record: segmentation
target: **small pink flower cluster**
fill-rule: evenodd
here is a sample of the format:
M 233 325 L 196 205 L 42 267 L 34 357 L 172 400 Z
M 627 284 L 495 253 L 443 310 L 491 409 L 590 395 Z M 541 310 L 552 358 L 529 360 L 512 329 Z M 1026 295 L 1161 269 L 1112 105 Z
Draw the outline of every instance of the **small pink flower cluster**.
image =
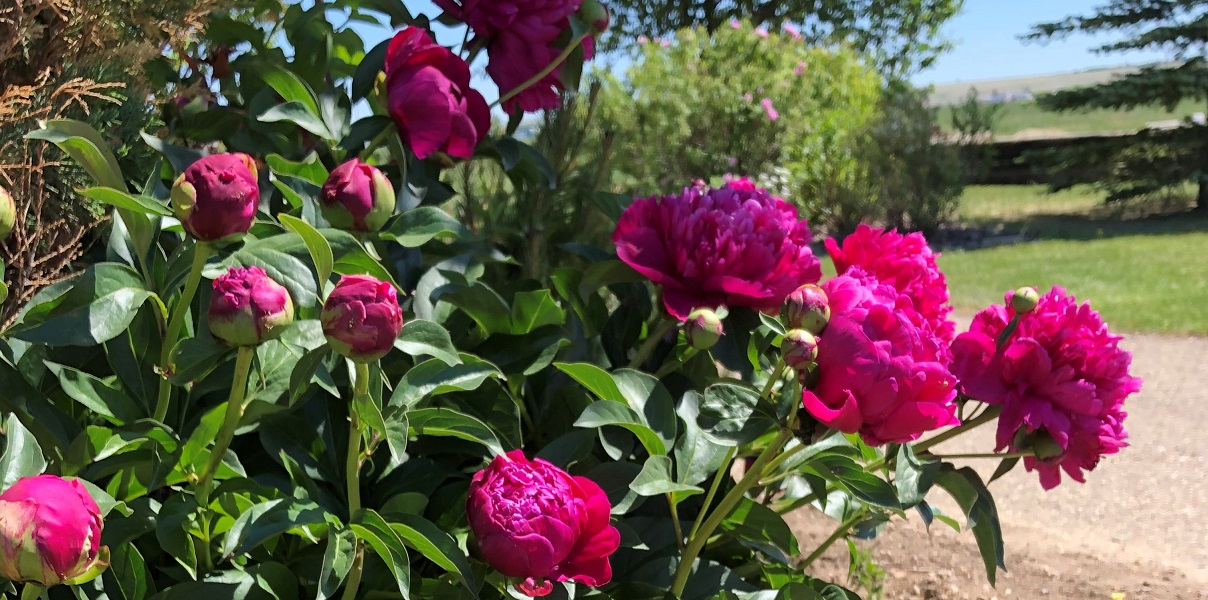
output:
M 1056 286 L 1040 299 L 1033 310 L 1020 315 L 1012 307 L 1009 293 L 1006 306 L 989 306 L 976 316 L 968 332 L 960 334 L 952 346 L 955 357 L 953 368 L 965 393 L 984 402 L 1003 407 L 998 421 L 997 446 L 1015 451 L 1035 450 L 1036 456 L 1024 458 L 1026 469 L 1038 471 L 1043 488 L 1051 489 L 1060 483 L 1062 470 L 1075 481 L 1084 482 L 1084 471 L 1093 470 L 1103 455 L 1113 454 L 1126 445 L 1123 403 L 1128 396 L 1140 390 L 1142 381 L 1130 374 L 1131 354 L 1119 347 L 1120 336 L 1110 333 L 1097 312 Z M 1018 326 L 999 349 L 997 341 L 1013 318 L 1018 317 Z

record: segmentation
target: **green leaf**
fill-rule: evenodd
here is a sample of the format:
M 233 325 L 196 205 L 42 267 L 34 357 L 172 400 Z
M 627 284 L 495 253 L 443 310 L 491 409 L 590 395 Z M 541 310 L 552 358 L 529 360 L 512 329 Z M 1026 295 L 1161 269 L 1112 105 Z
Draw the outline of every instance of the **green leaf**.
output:
M 274 173 L 295 177 L 320 186 L 324 184 L 329 174 L 315 152 L 313 152 L 300 162 L 289 160 L 278 154 L 270 154 L 265 157 L 266 163 Z
M 985 565 L 987 577 L 992 586 L 996 583 L 996 568 L 1005 568 L 1003 536 L 995 504 L 991 495 L 978 474 L 971 467 L 964 467 L 958 470 L 953 469 L 951 465 L 944 465 L 944 469 L 936 477 L 936 484 L 947 491 L 957 502 L 966 515 L 968 527 L 972 529 Z
M 797 538 L 783 518 L 775 511 L 744 496 L 721 524 L 721 529 L 735 534 L 736 538 L 745 544 L 750 545 L 779 561 L 786 564 L 793 558 L 800 554 Z
M 498 368 L 489 362 L 475 356 L 463 353 L 459 355 L 462 364 L 450 366 L 438 359 L 432 359 L 419 364 L 409 370 L 395 390 L 389 402 L 389 406 L 413 406 L 425 397 L 459 391 L 468 391 L 477 389 L 487 379 L 504 377 Z
M 317 348 L 307 351 L 297 362 L 291 372 L 289 386 L 289 406 L 295 405 L 309 387 L 319 368 L 329 355 L 329 347 L 324 345 Z
M 283 227 L 299 235 L 306 246 L 313 261 L 317 273 L 320 289 L 329 280 L 333 269 L 334 261 L 333 253 L 330 245 L 320 232 L 304 220 L 282 213 L 277 216 Z
M 173 349 L 170 359 L 173 367 L 173 371 L 170 380 L 177 385 L 185 385 L 189 383 L 202 380 L 218 366 L 228 354 L 232 352 L 231 348 L 220 343 L 207 333 L 202 331 L 203 335 L 182 340 Z
M 505 454 L 504 450 L 493 430 L 479 419 L 452 409 L 444 408 L 411 409 L 407 414 L 410 428 L 416 435 L 428 435 L 453 437 L 480 444 L 487 448 L 494 455 Z
M 301 105 L 311 113 L 318 120 L 319 108 L 315 93 L 304 81 L 291 71 L 279 66 L 274 66 L 261 74 L 261 79 L 288 103 L 295 102 Z
M 77 161 L 94 180 L 101 185 L 119 190 L 128 190 L 117 160 L 100 134 L 87 123 L 68 119 L 53 119 L 41 123 L 42 128 L 26 134 L 26 139 L 37 139 L 47 141 L 55 144 Z
M 757 314 L 762 324 L 767 327 L 774 333 L 778 335 L 783 336 L 786 332 L 784 324 L 780 322 L 779 318 L 772 317 L 761 312 Z
M 417 357 L 427 355 L 437 359 L 449 366 L 459 365 L 461 361 L 453 344 L 448 331 L 436 323 L 420 319 L 409 321 L 404 325 L 396 342 L 395 346 L 410 356 Z
M 583 428 L 597 428 L 607 425 L 612 425 L 624 428 L 635 434 L 639 441 L 651 456 L 664 455 L 668 452 L 663 440 L 645 422 L 642 416 L 627 405 L 610 401 L 597 401 L 588 406 L 574 425 Z
M 672 461 L 668 456 L 649 456 L 642 469 L 631 483 L 629 488 L 641 496 L 653 496 L 665 494 L 675 494 L 679 497 L 703 493 L 703 489 L 695 486 L 676 483 L 671 476 Z
M 354 413 L 360 421 L 364 422 L 370 429 L 384 435 L 387 431 L 387 426 L 380 407 L 374 399 L 372 394 L 362 396 L 358 394 L 354 398 L 352 402 L 352 406 Z
M 470 233 L 461 223 L 439 208 L 428 206 L 421 206 L 398 215 L 380 235 L 384 239 L 390 239 L 405 247 L 419 247 L 441 234 L 449 234 L 453 237 L 469 237 Z
M 410 578 L 410 566 L 408 554 L 400 538 L 381 516 L 372 510 L 365 509 L 359 512 L 354 516 L 351 528 L 360 540 L 364 540 L 385 563 L 392 573 L 399 590 L 404 598 L 409 598 Z
M 833 481 L 843 486 L 854 496 L 861 501 L 879 506 L 895 509 L 901 508 L 895 488 L 884 480 L 865 471 L 861 465 L 847 456 L 836 454 L 820 454 L 807 464 L 806 470 L 817 474 L 828 480 Z
M 665 448 L 672 446 L 676 440 L 677 424 L 674 399 L 660 381 L 649 374 L 631 369 L 622 369 L 612 373 L 612 377 L 628 405 L 642 416 L 643 421 L 659 436 Z
M 450 293 L 443 294 L 440 299 L 455 306 L 464 312 L 480 326 L 486 334 L 506 334 L 512 331 L 511 314 L 510 308 L 505 300 L 494 290 L 482 283 L 477 282 L 472 285 Z
M 5 420 L 4 433 L 4 453 L 0 457 L 0 490 L 6 490 L 19 479 L 44 473 L 47 463 L 35 438 L 24 426 L 15 414 L 10 413 Z
M 613 378 L 607 371 L 595 365 L 588 363 L 554 363 L 554 366 L 574 379 L 602 400 L 624 403 L 625 399 Z
M 386 39 L 379 43 L 367 52 L 358 64 L 351 83 L 351 99 L 355 101 L 368 96 L 374 85 L 379 74 L 383 72 L 386 53 L 390 40 Z M 374 4 L 388 10 L 400 10 L 404 13 L 408 13 L 403 3 L 389 0 L 375 0 Z M 397 18 L 394 14 L 386 13 L 391 15 L 392 27 L 399 27 L 402 23 L 394 23 Z M 378 9 L 377 7 L 367 4 L 366 8 Z M 410 19 L 409 12 L 406 17 Z
M 761 436 L 776 425 L 775 414 L 764 404 L 759 392 L 748 387 L 726 383 L 719 383 L 706 388 L 699 412 L 698 424 L 706 436 L 727 447 L 748 444 Z
M 319 578 L 317 600 L 326 600 L 335 596 L 351 569 L 355 557 L 356 535 L 350 528 L 342 528 L 331 527 L 328 531 L 328 541 L 324 556 Z
M 228 559 L 236 555 L 245 554 L 271 538 L 291 530 L 324 523 L 328 513 L 314 503 L 304 502 L 291 498 L 281 498 L 258 503 L 243 511 L 227 531 L 222 550 L 223 555 Z
M 157 306 L 162 309 L 162 305 L 152 292 L 145 289 L 141 275 L 126 265 L 115 263 L 100 263 L 92 266 L 76 277 L 45 288 L 30 300 L 19 323 L 9 330 L 9 334 L 26 341 L 54 346 L 95 346 L 114 338 L 126 329 L 143 303 L 149 299 L 155 299 Z
M 333 135 L 322 120 L 303 103 L 296 101 L 293 101 L 271 107 L 262 113 L 257 119 L 262 122 L 287 122 L 292 123 L 313 134 L 327 140 L 333 139 Z
M 549 290 L 544 289 L 528 292 L 520 292 L 515 294 L 512 300 L 511 311 L 511 327 L 508 333 L 516 335 L 527 334 L 541 327 L 552 325 L 562 325 L 565 321 L 565 314 L 553 298 Z
M 684 432 L 677 440 L 673 450 L 676 466 L 677 482 L 689 485 L 696 485 L 703 482 L 719 469 L 724 467 L 723 462 L 727 456 L 726 448 L 709 439 L 697 424 L 701 395 L 693 391 L 685 393 L 677 409 L 677 413 L 683 421 Z
M 391 523 L 391 527 L 402 540 L 437 565 L 457 577 L 460 583 L 477 599 L 477 589 L 469 561 L 466 555 L 462 552 L 454 538 L 431 522 L 419 516 L 407 514 L 399 514 L 394 517 L 396 522 Z
M 203 157 L 202 152 L 196 149 L 172 145 L 167 143 L 159 138 L 152 136 L 145 132 L 139 132 L 145 143 L 165 157 L 175 173 L 180 174 L 190 165 Z
M 903 508 L 913 507 L 923 501 L 940 470 L 940 463 L 935 460 L 923 460 L 916 456 L 909 444 L 901 444 L 897 456 L 895 472 L 896 476 L 894 484 L 897 490 L 899 500 Z
M 86 197 L 94 199 L 114 207 L 142 214 L 169 217 L 174 214 L 171 208 L 161 201 L 152 197 L 140 195 L 136 196 L 117 189 L 106 187 L 93 187 L 76 191 Z
M 1010 472 L 1020 461 L 1020 457 L 1010 457 L 1002 460 L 987 483 L 991 483 Z
M 75 401 L 117 426 L 146 417 L 143 411 L 126 392 L 115 383 L 107 383 L 87 373 L 57 364 L 48 362 L 47 365 L 57 377 L 64 392 Z

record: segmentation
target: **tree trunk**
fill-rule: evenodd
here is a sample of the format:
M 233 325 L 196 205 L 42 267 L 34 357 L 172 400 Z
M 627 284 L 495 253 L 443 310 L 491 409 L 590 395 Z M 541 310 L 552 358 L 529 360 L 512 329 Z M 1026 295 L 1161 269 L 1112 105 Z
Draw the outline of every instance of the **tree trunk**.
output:
M 1208 211 L 1208 176 L 1201 176 L 1199 180 L 1198 191 L 1196 201 L 1195 210 L 1200 211 Z

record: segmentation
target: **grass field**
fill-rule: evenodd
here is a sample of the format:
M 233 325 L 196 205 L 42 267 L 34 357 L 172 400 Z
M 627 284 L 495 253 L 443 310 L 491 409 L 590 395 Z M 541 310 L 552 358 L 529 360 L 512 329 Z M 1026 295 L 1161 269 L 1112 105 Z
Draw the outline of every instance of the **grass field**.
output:
M 1196 112 L 1206 112 L 1208 108 L 1201 101 L 1187 100 L 1178 105 L 1172 112 L 1160 107 L 1141 107 L 1126 111 L 1098 110 L 1057 113 L 1044 111 L 1031 101 L 1022 101 L 1003 104 L 994 134 L 1000 136 L 1009 136 L 1028 130 L 1075 133 L 1138 130 L 1152 122 L 1184 118 Z M 951 106 L 944 106 L 939 109 L 940 124 L 946 128 L 951 128 Z
M 1024 285 L 1035 285 L 1045 292 L 1051 285 L 1060 285 L 1080 299 L 1088 299 L 1116 331 L 1208 334 L 1208 223 L 1208 217 L 1165 206 L 1162 214 L 1143 216 L 1152 208 L 1139 205 L 1103 208 L 1099 197 L 1088 187 L 1050 196 L 1039 186 L 969 187 L 962 202 L 961 215 L 968 222 L 983 224 L 1002 223 L 1006 229 L 1022 232 L 1037 241 L 970 251 L 946 250 L 939 264 L 947 275 L 955 307 L 968 315 L 991 303 L 1001 302 L 1005 291 Z

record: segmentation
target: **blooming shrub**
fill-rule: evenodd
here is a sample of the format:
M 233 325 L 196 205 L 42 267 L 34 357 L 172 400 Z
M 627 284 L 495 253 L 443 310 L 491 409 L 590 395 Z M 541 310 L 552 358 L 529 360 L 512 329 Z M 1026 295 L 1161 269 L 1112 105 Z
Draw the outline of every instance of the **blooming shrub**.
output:
M 823 281 L 808 225 L 791 205 L 742 177 L 716 188 L 694 181 L 680 193 L 592 209 L 616 223 L 613 248 L 573 247 L 583 266 L 558 265 L 546 277 L 473 233 L 439 207 L 451 196 L 441 173 L 459 160 L 496 161 L 521 193 L 559 182 L 541 154 L 504 130 L 488 136 L 464 62 L 478 46 L 452 49 L 436 45 L 421 20 L 395 12 L 401 32 L 350 70 L 348 34 L 297 48 L 291 61 L 257 43 L 230 60 L 230 97 L 190 118 L 227 123 L 207 134 L 182 118 L 165 129 L 183 137 L 149 141 L 163 156 L 158 178 L 131 189 L 101 135 L 79 122 L 48 122 L 46 134 L 98 181 L 86 194 L 115 207 L 106 259 L 39 293 L 0 339 L 0 374 L 7 389 L 0 470 L 0 572 L 20 594 L 88 598 L 509 598 L 854 598 L 856 593 L 815 577 L 810 564 L 827 546 L 857 531 L 867 534 L 910 508 L 931 516 L 930 494 L 943 489 L 963 507 L 992 581 L 1006 557 L 993 497 L 975 470 L 946 460 L 936 445 L 997 418 L 1003 471 L 1021 456 L 1049 488 L 1063 470 L 1074 480 L 1123 445 L 1123 400 L 1139 388 L 1125 353 L 1094 312 L 1057 289 L 1044 297 L 1024 289 L 987 311 L 948 348 L 945 282 L 922 238 L 869 229 L 832 248 L 843 274 Z M 838 519 L 837 531 L 825 540 L 795 538 L 783 515 L 815 507 Z M 599 31 L 551 2 L 564 53 Z M 540 88 L 553 71 L 574 83 L 574 58 L 557 56 L 526 81 Z M 322 7 L 308 19 L 283 19 L 292 40 L 323 31 Z M 373 113 L 352 121 L 352 100 L 369 100 Z M 473 18 L 466 1 L 444 19 Z M 476 8 L 523 7 L 482 0 Z M 524 41 L 549 44 L 544 31 Z

